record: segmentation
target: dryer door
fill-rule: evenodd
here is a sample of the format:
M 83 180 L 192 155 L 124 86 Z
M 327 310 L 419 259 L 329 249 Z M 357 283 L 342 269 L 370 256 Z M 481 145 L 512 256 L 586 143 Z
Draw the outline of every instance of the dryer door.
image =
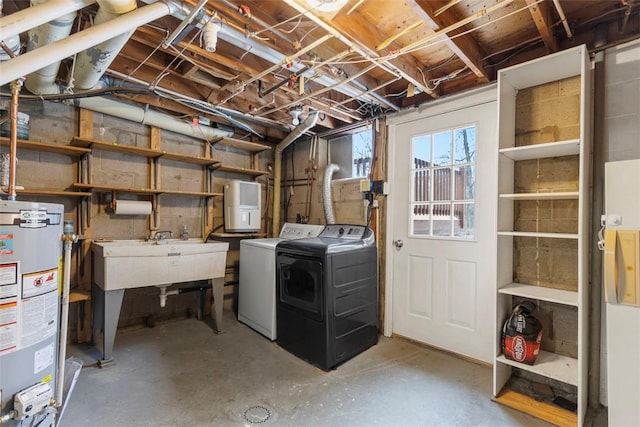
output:
M 321 259 L 302 256 L 297 254 L 277 253 L 277 282 L 279 303 L 307 317 L 320 321 L 324 320 L 324 307 L 322 295 L 323 285 L 323 263 Z

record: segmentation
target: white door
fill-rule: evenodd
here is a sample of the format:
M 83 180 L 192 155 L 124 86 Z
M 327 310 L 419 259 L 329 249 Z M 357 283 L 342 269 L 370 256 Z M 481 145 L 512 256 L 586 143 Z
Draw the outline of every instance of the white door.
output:
M 496 252 L 497 161 L 495 133 L 496 125 L 495 88 L 472 95 L 438 103 L 405 123 L 398 119 L 390 125 L 391 181 L 389 228 L 391 235 L 388 257 L 391 261 L 391 272 L 386 276 L 391 282 L 390 290 L 391 328 L 392 333 L 486 362 L 492 362 L 493 353 Z

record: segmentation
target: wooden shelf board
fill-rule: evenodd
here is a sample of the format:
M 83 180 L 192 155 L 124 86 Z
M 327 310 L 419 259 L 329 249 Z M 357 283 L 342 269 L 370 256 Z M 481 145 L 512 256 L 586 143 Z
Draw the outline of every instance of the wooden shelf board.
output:
M 78 157 L 90 152 L 91 150 L 87 148 L 63 144 L 50 143 L 18 139 L 17 144 L 18 148 L 43 151 Z M 8 143 L 11 141 L 6 137 L 0 137 L 0 142 L 4 143 Z
M 563 427 L 576 427 L 578 421 L 577 414 L 549 403 L 538 401 L 531 397 L 508 389 L 501 392 L 498 396 L 492 399 L 496 402 L 511 408 L 543 420 L 555 425 Z
M 498 232 L 499 237 L 500 236 L 527 237 L 547 238 L 566 239 L 579 239 L 579 234 L 559 233 L 533 232 L 506 231 Z
M 161 192 L 161 191 L 153 189 L 145 188 L 117 187 L 118 186 L 95 184 L 75 183 L 72 185 L 76 188 L 87 189 L 96 191 L 109 192 L 109 191 L 124 192 L 136 194 L 157 194 Z
M 69 292 L 69 303 L 73 303 L 82 301 L 86 301 L 90 299 L 91 295 L 89 291 L 78 290 L 74 290 Z
M 206 192 L 185 191 L 179 190 L 157 190 L 158 194 L 163 194 L 180 195 L 191 196 L 216 197 L 222 196 L 223 194 L 222 193 Z
M 502 194 L 499 195 L 500 198 L 516 200 L 551 200 L 574 199 L 579 199 L 579 191 L 574 192 L 557 192 L 535 193 L 524 193 Z
M 116 143 L 107 142 L 75 137 L 71 140 L 71 144 L 75 146 L 96 148 L 102 150 L 130 154 L 152 158 L 157 158 L 164 154 L 160 151 L 142 147 L 123 145 Z
M 247 151 L 254 152 L 258 152 L 266 150 L 271 149 L 271 146 L 259 143 L 257 143 L 231 138 L 225 137 L 220 140 L 214 143 L 232 147 Z
M 180 161 L 190 163 L 204 165 L 212 165 L 216 164 L 221 163 L 220 161 L 215 159 L 198 156 L 193 156 L 176 153 L 162 152 L 162 158 L 164 159 Z
M 507 359 L 503 354 L 497 357 L 495 361 L 540 375 L 548 378 L 552 378 L 562 382 L 576 386 L 578 385 L 578 361 L 577 359 L 541 350 L 534 365 L 530 365 Z
M 263 171 L 254 169 L 237 167 L 223 165 L 215 170 L 219 171 L 235 173 L 251 175 L 256 176 L 264 175 L 270 173 L 267 171 Z
M 160 158 L 202 165 L 212 165 L 221 163 L 219 160 L 215 159 L 172 152 L 157 150 L 141 147 L 122 145 L 119 144 L 76 137 L 71 140 L 72 145 L 80 147 L 90 147 L 108 151 L 132 154 L 150 158 Z
M 498 150 L 501 154 L 515 161 L 564 156 L 574 155 L 578 155 L 580 150 L 580 139 L 572 139 L 569 140 L 547 143 L 505 148 Z
M 497 290 L 498 292 L 503 294 L 528 298 L 577 307 L 579 304 L 577 292 L 550 288 L 523 284 L 516 283 L 511 283 Z
M 85 197 L 93 195 L 89 192 L 76 191 L 68 190 L 70 191 L 51 189 L 21 189 L 16 189 L 16 194 L 31 195 L 51 196 L 74 197 Z M 0 194 L 8 194 L 8 187 L 0 187 Z

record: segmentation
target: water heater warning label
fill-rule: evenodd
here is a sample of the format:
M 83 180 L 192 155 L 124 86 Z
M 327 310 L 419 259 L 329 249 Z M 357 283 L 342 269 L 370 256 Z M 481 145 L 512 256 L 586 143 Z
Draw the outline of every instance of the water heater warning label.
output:
M 23 281 L 22 298 L 28 298 L 49 292 L 58 288 L 58 268 L 48 270 L 39 272 L 24 274 L 23 277 Z

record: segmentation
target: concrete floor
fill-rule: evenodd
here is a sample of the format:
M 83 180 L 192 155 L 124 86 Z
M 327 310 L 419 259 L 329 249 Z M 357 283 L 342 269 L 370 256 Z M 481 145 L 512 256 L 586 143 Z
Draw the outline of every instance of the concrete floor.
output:
M 192 319 L 179 320 L 147 328 L 132 329 L 118 333 L 115 345 L 116 364 L 102 369 L 95 364 L 99 354 L 95 347 L 71 346 L 67 354 L 82 359 L 84 365 L 60 423 L 61 427 L 106 426 L 407 426 L 545 426 L 549 424 L 495 403 L 491 401 L 491 369 L 399 339 L 381 338 L 378 344 L 328 373 L 320 370 L 292 355 L 236 320 L 231 313 L 224 313 L 225 334 L 215 335 L 206 323 Z

